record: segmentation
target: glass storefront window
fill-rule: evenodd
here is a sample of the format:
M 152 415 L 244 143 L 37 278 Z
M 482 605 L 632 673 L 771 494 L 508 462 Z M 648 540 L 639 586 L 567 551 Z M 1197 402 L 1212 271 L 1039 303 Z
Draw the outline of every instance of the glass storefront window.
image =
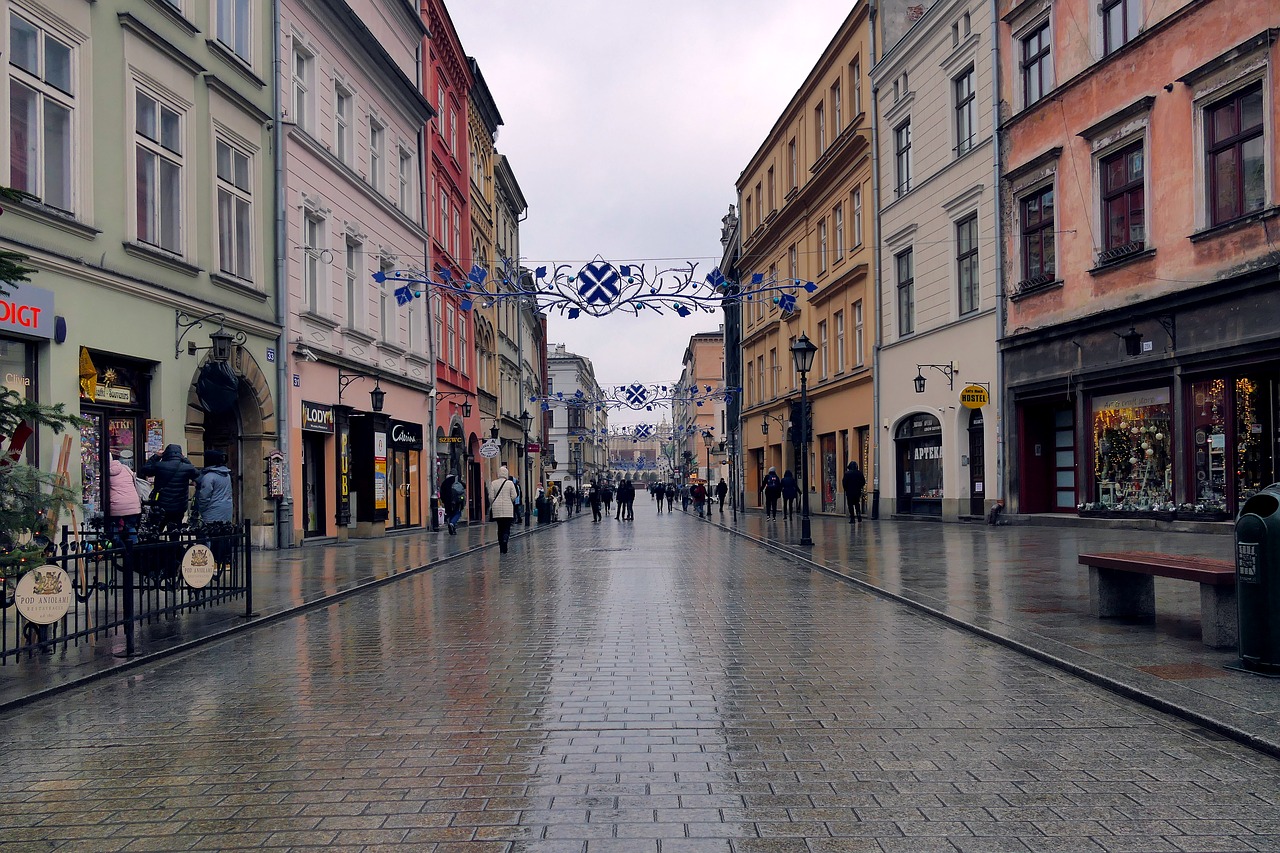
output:
M 1227 421 L 1226 379 L 1215 379 L 1193 383 L 1191 387 L 1191 425 L 1193 436 L 1192 463 L 1194 483 L 1192 495 L 1195 505 L 1203 511 L 1222 512 L 1228 511 Z
M 1171 430 L 1172 411 L 1168 388 L 1144 391 L 1094 397 L 1092 401 L 1094 469 L 1097 501 L 1104 506 L 1131 510 L 1173 510 L 1173 436 Z
M 1274 377 L 1250 373 L 1243 376 L 1224 376 L 1193 382 L 1190 387 L 1189 416 L 1193 434 L 1191 465 L 1194 482 L 1192 496 L 1196 511 L 1234 513 L 1252 495 L 1277 479 L 1278 442 L 1277 425 L 1280 420 L 1280 405 Z
M 937 418 L 928 414 L 917 414 L 904 421 L 898 428 L 895 438 L 898 460 L 899 500 L 907 503 L 910 513 L 940 514 L 943 494 L 943 466 L 941 424 Z
M 1275 417 L 1276 407 L 1274 382 L 1268 379 L 1248 376 L 1235 379 L 1235 441 L 1237 453 L 1236 464 L 1236 509 L 1254 494 L 1276 480 L 1272 442 L 1275 434 Z

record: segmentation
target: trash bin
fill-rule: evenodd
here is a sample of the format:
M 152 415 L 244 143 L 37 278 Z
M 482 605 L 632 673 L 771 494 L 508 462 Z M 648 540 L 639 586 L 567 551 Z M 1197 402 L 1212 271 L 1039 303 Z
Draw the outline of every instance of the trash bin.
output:
M 1280 484 L 1273 484 L 1250 497 L 1242 508 L 1235 527 L 1236 555 L 1236 580 L 1241 666 L 1248 670 L 1272 674 L 1280 673 L 1280 575 L 1280 488 Z

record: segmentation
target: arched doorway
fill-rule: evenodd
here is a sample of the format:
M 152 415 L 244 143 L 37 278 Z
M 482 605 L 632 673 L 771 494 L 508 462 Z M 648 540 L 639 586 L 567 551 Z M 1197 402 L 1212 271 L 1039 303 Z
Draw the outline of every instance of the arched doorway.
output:
M 986 495 L 985 486 L 985 434 L 983 414 L 981 408 L 971 410 L 968 431 L 969 448 L 968 453 L 970 481 L 970 503 L 969 514 L 975 516 L 984 516 Z
M 184 431 L 187 454 L 198 467 L 205 464 L 205 450 L 216 449 L 225 452 L 235 485 L 233 496 L 236 521 L 250 521 L 253 543 L 260 547 L 273 546 L 277 504 L 266 496 L 265 459 L 277 444 L 277 428 L 273 401 L 267 377 L 245 347 L 234 347 L 228 366 L 235 379 L 234 397 L 219 405 L 201 397 L 199 382 L 202 372 L 213 362 L 206 356 L 193 374 L 188 396 L 187 415 Z
M 897 465 L 898 493 L 897 512 L 917 515 L 942 516 L 943 478 L 942 435 L 941 424 L 937 417 L 926 413 L 918 413 L 908 417 L 899 424 L 895 437 Z

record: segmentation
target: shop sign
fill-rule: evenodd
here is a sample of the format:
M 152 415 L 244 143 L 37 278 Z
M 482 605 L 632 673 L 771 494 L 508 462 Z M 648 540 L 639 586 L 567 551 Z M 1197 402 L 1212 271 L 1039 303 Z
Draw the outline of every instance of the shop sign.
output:
M 540 453 L 541 449 L 540 443 L 527 443 L 527 452 L 531 454 L 536 454 Z
M 334 411 L 332 406 L 312 403 L 304 400 L 301 404 L 302 408 L 302 430 L 329 434 L 334 434 Z
M 73 595 L 71 580 L 67 573 L 56 565 L 48 564 L 28 572 L 19 579 L 15 594 L 15 603 L 22 616 L 32 623 L 43 625 L 53 624 L 66 615 L 72 605 Z
M 338 428 L 338 523 L 345 526 L 350 524 L 351 518 L 351 496 L 350 487 L 351 465 L 351 452 L 349 422 L 344 418 Z
M 191 588 L 200 589 L 208 586 L 217 572 L 217 565 L 212 550 L 204 544 L 195 544 L 190 547 L 182 558 L 181 569 L 184 580 Z
M 942 449 L 941 445 L 932 445 L 928 446 L 915 446 L 913 455 L 915 460 L 938 460 L 942 459 Z
M 1093 398 L 1092 403 L 1094 412 L 1128 409 L 1134 409 L 1162 405 L 1168 405 L 1170 401 L 1170 393 L 1168 388 L 1160 388 L 1151 390 L 1106 396 L 1097 396 Z
M 400 449 L 418 449 L 422 448 L 423 431 L 421 425 L 407 422 L 391 421 L 390 428 L 390 439 L 392 447 Z
M 965 408 L 972 409 L 979 409 L 989 404 L 990 400 L 989 392 L 981 385 L 970 384 L 963 388 L 960 393 L 960 402 Z
M 126 405 L 132 405 L 135 399 L 132 388 L 113 385 L 106 385 L 102 383 L 96 383 L 95 401 L 99 403 L 116 403 Z
M 374 510 L 387 510 L 387 433 L 379 431 L 374 433 Z
M 500 442 L 495 439 L 488 439 L 483 442 L 479 451 L 481 457 L 489 459 L 497 457 L 500 453 Z
M 47 339 L 53 339 L 55 323 L 54 296 L 52 291 L 29 285 L 4 282 L 4 290 L 8 291 L 8 295 L 0 298 L 0 331 L 9 331 L 29 336 Z
M 458 444 L 463 443 L 463 438 L 460 436 L 442 436 L 438 438 L 438 442 L 444 444 Z

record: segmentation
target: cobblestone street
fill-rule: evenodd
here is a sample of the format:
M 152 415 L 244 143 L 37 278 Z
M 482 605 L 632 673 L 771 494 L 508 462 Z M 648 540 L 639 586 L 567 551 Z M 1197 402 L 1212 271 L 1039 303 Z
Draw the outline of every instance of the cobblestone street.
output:
M 4 717 L 0 850 L 176 850 L 275 849 L 697 853 L 833 853 L 837 851 L 1211 851 L 1280 849 L 1280 763 L 820 572 L 680 511 L 655 517 L 643 495 L 632 523 L 584 518 L 515 541 L 505 558 L 491 547 L 301 615 L 34 703 Z

